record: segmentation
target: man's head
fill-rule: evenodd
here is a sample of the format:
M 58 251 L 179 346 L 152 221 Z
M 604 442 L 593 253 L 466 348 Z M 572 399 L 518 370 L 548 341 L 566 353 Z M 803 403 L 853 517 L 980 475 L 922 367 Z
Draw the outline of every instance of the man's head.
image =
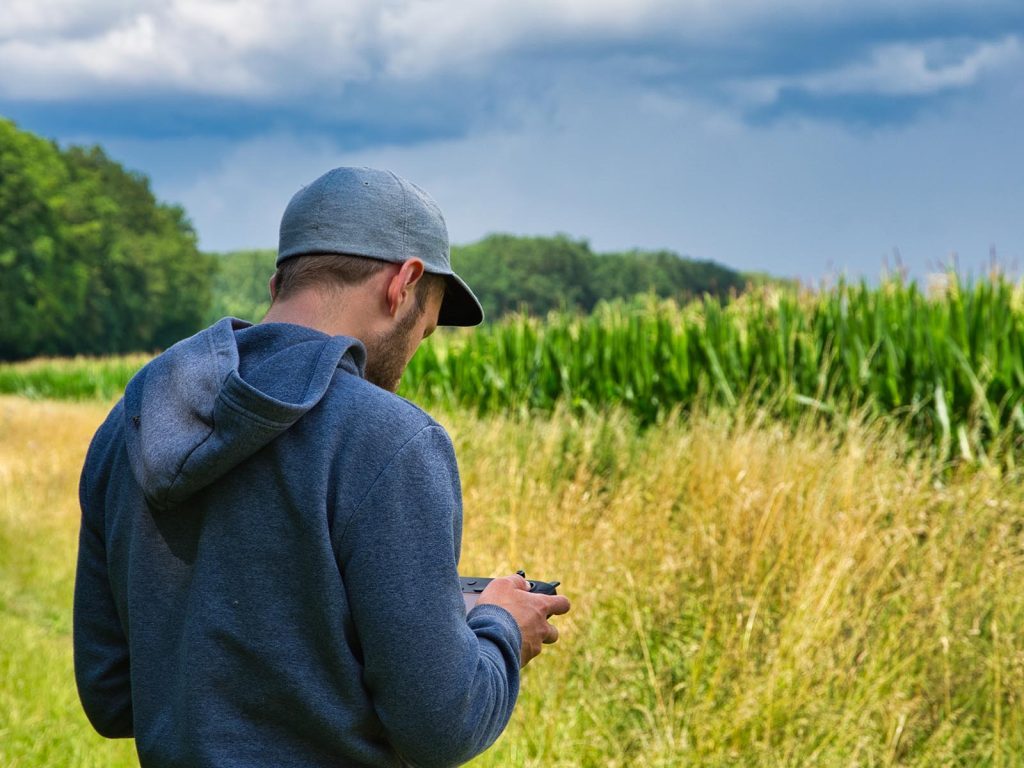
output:
M 374 169 L 341 167 L 331 170 L 297 192 L 288 204 L 281 221 L 277 267 L 294 257 L 315 254 L 336 254 L 358 256 L 393 263 L 403 263 L 414 258 L 420 259 L 427 273 L 443 276 L 446 289 L 438 320 L 439 325 L 472 326 L 482 322 L 483 312 L 480 303 L 466 284 L 452 271 L 446 223 L 436 202 L 419 187 L 393 173 Z
M 367 354 L 365 373 L 367 380 L 390 391 L 396 391 L 405 368 L 422 340 L 436 329 L 445 291 L 444 278 L 424 271 L 421 260 L 415 259 L 399 264 L 350 255 L 314 254 L 284 261 L 271 279 L 270 288 L 273 305 L 265 321 L 296 321 L 296 315 L 307 318 L 303 323 L 336 335 L 351 335 L 363 341 Z
M 446 225 L 437 204 L 421 189 L 392 173 L 366 168 L 335 168 L 299 191 L 291 200 L 282 219 L 276 272 L 270 286 L 274 304 L 266 319 L 299 322 L 338 334 L 347 334 L 361 339 L 367 347 L 367 378 L 392 391 L 420 341 L 438 325 L 475 325 L 483 320 L 482 307 L 470 289 L 451 269 Z

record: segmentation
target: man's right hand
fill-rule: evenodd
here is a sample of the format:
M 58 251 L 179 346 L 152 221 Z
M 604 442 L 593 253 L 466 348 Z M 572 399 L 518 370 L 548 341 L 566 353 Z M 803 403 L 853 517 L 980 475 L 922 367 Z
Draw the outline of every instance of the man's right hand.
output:
M 559 630 L 547 621 L 553 615 L 561 615 L 570 611 L 570 602 L 566 597 L 559 595 L 548 595 L 530 592 L 527 580 L 518 574 L 493 579 L 481 593 L 477 605 L 494 604 L 506 609 L 515 618 L 522 636 L 521 667 L 525 665 L 542 651 L 542 645 L 557 642 Z

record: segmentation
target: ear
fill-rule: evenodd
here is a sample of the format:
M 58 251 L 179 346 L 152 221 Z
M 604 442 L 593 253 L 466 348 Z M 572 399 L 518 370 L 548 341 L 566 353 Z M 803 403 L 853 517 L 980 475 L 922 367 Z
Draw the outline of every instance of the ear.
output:
M 277 271 L 269 278 L 268 288 L 272 303 L 276 300 L 277 290 Z
M 392 317 L 396 317 L 401 307 L 408 301 L 415 300 L 412 293 L 425 270 L 423 262 L 416 256 L 403 263 L 390 280 L 387 287 L 387 299 L 389 312 Z

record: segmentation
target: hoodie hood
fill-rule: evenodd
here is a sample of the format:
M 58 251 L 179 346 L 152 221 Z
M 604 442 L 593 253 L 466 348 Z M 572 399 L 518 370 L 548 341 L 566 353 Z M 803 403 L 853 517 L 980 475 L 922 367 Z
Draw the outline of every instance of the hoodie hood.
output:
M 126 445 L 132 470 L 150 505 L 157 510 L 166 510 L 180 504 L 272 441 L 321 401 L 339 368 L 359 377 L 364 376 L 366 352 L 360 340 L 343 336 L 332 337 L 313 329 L 289 324 L 274 323 L 258 325 L 227 317 L 202 332 L 173 346 L 139 371 L 127 386 L 124 399 Z

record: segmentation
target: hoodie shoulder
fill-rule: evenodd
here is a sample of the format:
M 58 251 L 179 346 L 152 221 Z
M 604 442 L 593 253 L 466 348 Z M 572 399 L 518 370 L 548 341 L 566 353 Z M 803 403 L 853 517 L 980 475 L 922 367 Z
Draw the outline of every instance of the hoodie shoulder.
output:
M 377 386 L 354 374 L 340 370 L 321 406 L 303 428 L 308 434 L 330 435 L 324 447 L 330 452 L 331 476 L 327 486 L 333 488 L 332 497 L 336 515 L 347 521 L 384 471 L 397 462 L 402 463 L 402 451 L 412 444 L 418 445 L 425 454 L 419 458 L 439 471 L 443 468 L 454 478 L 458 473 L 454 449 L 446 431 L 427 413 L 407 400 Z M 417 442 L 417 437 L 427 432 L 433 433 L 433 439 Z M 337 526 L 343 532 L 348 523 Z
M 388 453 L 390 458 L 410 439 L 425 428 L 436 427 L 443 429 L 439 423 L 424 410 L 407 399 L 381 388 L 356 375 L 340 371 L 334 383 L 344 393 L 338 405 L 344 408 L 349 416 L 357 422 L 356 435 L 372 445 L 374 452 Z

